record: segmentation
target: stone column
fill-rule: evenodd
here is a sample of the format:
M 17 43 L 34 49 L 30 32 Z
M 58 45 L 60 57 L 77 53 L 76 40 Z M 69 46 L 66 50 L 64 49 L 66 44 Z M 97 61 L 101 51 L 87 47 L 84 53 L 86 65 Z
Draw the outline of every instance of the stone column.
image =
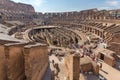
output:
M 7 80 L 7 76 L 6 65 L 6 61 L 5 54 L 4 45 L 2 44 L 0 44 L 0 80 Z M 7 55 L 6 54 L 6 56 L 7 56 Z
M 27 80 L 42 80 L 43 76 L 44 76 L 46 71 L 48 67 L 49 60 L 48 55 L 48 49 L 47 45 L 41 44 L 38 44 L 34 45 L 27 45 L 23 48 L 25 48 L 24 51 L 25 65 L 25 73 Z
M 25 76 L 24 71 L 24 54 L 23 56 L 24 47 L 25 43 L 21 44 L 23 43 L 11 43 L 9 44 L 5 44 L 5 56 L 6 60 L 7 72 L 7 80 L 24 80 Z
M 73 79 L 70 80 L 79 80 L 80 69 L 79 71 L 80 67 L 79 69 L 80 63 L 80 57 L 76 55 L 74 55 L 73 58 L 73 66 L 72 64 L 73 68 Z
M 65 58 L 65 63 L 67 71 L 67 74 L 69 78 L 69 80 L 79 80 L 80 70 L 80 57 L 76 55 L 70 55 Z

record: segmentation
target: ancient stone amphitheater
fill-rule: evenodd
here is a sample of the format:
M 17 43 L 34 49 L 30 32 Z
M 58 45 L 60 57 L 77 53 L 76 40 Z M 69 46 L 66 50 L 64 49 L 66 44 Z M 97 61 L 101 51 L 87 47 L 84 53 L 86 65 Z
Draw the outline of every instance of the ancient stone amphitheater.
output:
M 69 49 L 65 55 L 67 55 L 67 53 L 72 53 L 70 52 L 73 48 L 76 52 L 76 47 L 78 44 L 83 47 L 91 49 L 91 45 L 89 48 L 87 44 L 94 43 L 94 45 L 97 44 L 98 40 L 102 41 L 106 46 L 104 51 L 109 51 L 104 59 L 100 57 L 104 62 L 113 67 L 115 66 L 116 62 L 116 61 L 120 59 L 120 40 L 119 42 L 120 36 L 120 11 L 119 9 L 113 10 L 103 10 L 93 9 L 78 11 L 69 12 L 49 13 L 45 13 L 35 12 L 34 8 L 30 5 L 21 3 L 16 3 L 12 1 L 8 0 L 0 0 L 0 80 L 54 80 L 54 76 L 53 71 L 49 69 L 51 61 L 49 59 L 51 58 L 49 53 L 53 50 L 53 46 L 55 50 L 57 48 Z M 65 63 L 68 68 L 66 70 L 68 71 L 63 71 L 63 73 L 67 72 L 70 79 L 69 80 L 91 80 L 89 79 L 83 79 L 83 76 L 79 79 L 79 70 L 77 66 L 81 65 L 85 66 L 85 68 L 83 68 L 83 71 L 90 68 L 88 64 L 86 68 L 86 65 L 84 65 L 86 61 L 86 57 L 80 65 L 79 59 L 83 59 L 76 56 L 78 54 L 74 55 L 75 56 L 65 58 Z M 95 74 L 98 74 L 99 72 L 96 64 L 90 60 L 88 60 L 88 61 L 92 67 Z M 96 49 L 96 51 L 101 52 L 101 49 Z M 112 52 L 113 50 L 114 54 L 110 54 L 109 56 L 109 52 Z M 63 64 L 60 68 L 64 70 L 63 66 Z M 95 49 L 92 49 L 94 53 Z M 63 78 L 58 79 L 63 80 Z M 107 78 L 110 80 L 112 79 Z M 71 66 L 73 67 L 68 67 Z

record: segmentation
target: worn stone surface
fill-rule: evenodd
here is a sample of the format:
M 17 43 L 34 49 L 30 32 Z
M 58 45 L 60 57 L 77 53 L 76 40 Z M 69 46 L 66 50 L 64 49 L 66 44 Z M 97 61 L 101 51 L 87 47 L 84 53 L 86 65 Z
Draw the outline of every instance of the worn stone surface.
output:
M 113 55 L 109 56 L 111 55 L 109 55 L 104 55 L 104 60 L 103 61 L 109 65 L 112 66 L 116 65 L 115 64 L 115 58 L 111 56 Z M 101 54 L 98 54 L 99 59 L 101 56 Z M 109 54 L 111 53 L 107 53 L 105 54 Z
M 65 60 L 65 65 L 67 69 L 66 72 L 67 70 L 67 76 L 68 76 L 70 80 L 79 80 L 79 76 L 80 70 L 79 65 L 80 67 L 80 57 L 75 55 L 70 55 L 66 57 Z
M 15 13 L 13 12 L 18 13 L 28 13 L 26 14 L 35 12 L 34 8 L 30 5 L 21 3 L 16 3 L 10 0 L 0 0 L 1 8 L 0 6 L 0 11 L 4 11 L 3 12 L 6 10 L 10 12 L 11 12 Z
M 24 47 L 22 47 L 26 44 L 17 44 L 7 45 L 6 43 L 5 48 L 6 61 L 7 59 L 6 63 L 7 69 L 7 76 L 8 80 L 23 80 L 25 78 L 24 69 L 24 54 L 23 56 Z
M 48 58 L 49 60 L 48 55 L 47 46 L 40 46 L 42 45 L 38 46 L 30 47 L 30 45 L 26 46 L 25 45 L 25 50 L 24 54 L 25 58 L 25 74 L 27 78 L 27 80 L 42 80 L 43 76 L 44 75 L 46 70 L 48 66 Z
M 31 80 L 42 80 L 43 77 L 48 67 L 49 61 L 48 54 L 47 45 L 41 45 L 43 44 L 38 45 L 34 44 L 30 45 L 27 45 L 30 43 L 6 43 L 8 44 L 3 45 L 5 44 L 0 45 L 0 60 L 1 58 L 0 65 L 0 80 L 26 80 L 24 79 Z
M 6 66 L 6 61 L 4 51 L 4 46 L 2 45 L 0 45 L 0 80 L 6 80 L 7 79 Z

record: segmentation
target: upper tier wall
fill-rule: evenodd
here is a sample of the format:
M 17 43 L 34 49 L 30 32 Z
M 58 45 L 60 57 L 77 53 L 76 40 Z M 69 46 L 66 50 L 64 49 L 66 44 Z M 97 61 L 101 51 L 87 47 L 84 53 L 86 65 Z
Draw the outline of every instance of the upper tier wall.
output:
M 21 3 L 16 3 L 12 1 L 8 0 L 0 0 L 0 11 L 6 11 L 20 13 L 28 13 L 26 14 L 31 13 L 35 13 L 35 11 L 32 5 L 25 4 Z

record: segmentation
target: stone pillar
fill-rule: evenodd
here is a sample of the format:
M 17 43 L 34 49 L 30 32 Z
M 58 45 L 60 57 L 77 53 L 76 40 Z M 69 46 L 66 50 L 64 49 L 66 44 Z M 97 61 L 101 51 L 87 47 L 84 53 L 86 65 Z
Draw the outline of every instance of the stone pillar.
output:
M 80 57 L 76 55 L 70 55 L 65 58 L 65 62 L 68 78 L 69 76 L 69 80 L 79 80 L 80 70 Z
M 7 76 L 6 65 L 6 60 L 5 56 L 4 45 L 1 45 L 0 43 L 0 80 L 7 80 Z
M 8 44 L 5 44 L 5 54 L 6 60 L 7 74 L 7 80 L 24 80 L 25 76 L 24 71 L 24 54 L 23 56 L 24 46 L 26 44 L 22 43 L 24 44 L 20 43 L 12 43 Z
M 47 45 L 41 44 L 38 44 L 34 45 L 27 45 L 23 48 L 25 48 L 24 51 L 25 65 L 25 73 L 27 80 L 42 80 L 43 76 L 44 76 L 46 71 L 48 67 L 49 60 L 48 55 L 48 49 Z

